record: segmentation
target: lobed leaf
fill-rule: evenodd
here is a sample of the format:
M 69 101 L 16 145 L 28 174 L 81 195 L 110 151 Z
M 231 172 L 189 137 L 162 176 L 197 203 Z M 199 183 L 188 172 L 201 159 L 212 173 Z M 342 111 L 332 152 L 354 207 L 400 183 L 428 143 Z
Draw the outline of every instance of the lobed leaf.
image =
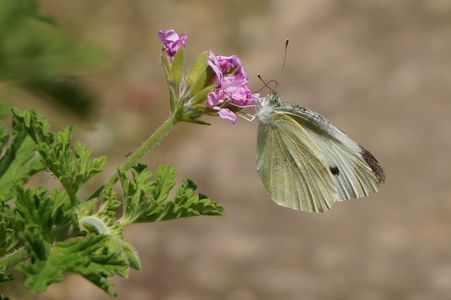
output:
M 137 252 L 135 248 L 129 243 L 123 240 L 120 240 L 120 245 L 123 252 L 128 262 L 130 267 L 137 270 L 141 270 L 141 264 L 138 253 Z
M 85 237 L 79 237 L 58 243 L 51 247 L 49 254 L 46 260 L 36 260 L 31 263 L 22 263 L 17 267 L 26 275 L 25 286 L 34 293 L 44 292 L 49 284 L 56 282 L 61 282 L 65 272 L 71 272 L 78 273 L 111 295 L 115 295 L 112 282 L 107 279 L 113 276 L 118 275 L 124 277 L 128 275 L 128 263 L 124 257 L 119 253 L 114 252 L 109 245 L 110 241 L 109 237 L 105 235 L 98 235 L 90 234 Z
M 35 144 L 32 139 L 28 136 L 23 125 L 13 121 L 12 132 L 9 136 L 4 130 L 4 127 L 0 123 L 0 202 L 6 201 L 12 198 L 14 194 L 14 187 L 24 185 L 32 175 L 44 169 L 44 165 L 38 156 L 35 150 Z
M 147 169 L 139 171 L 133 169 L 131 178 L 123 172 L 120 175 L 122 188 L 124 195 L 124 213 L 120 220 L 121 224 L 127 224 L 135 222 L 148 222 L 203 215 L 223 215 L 223 207 L 205 196 L 195 193 L 196 187 L 194 183 L 189 180 L 183 180 L 180 188 L 176 191 L 176 195 L 172 201 L 168 201 L 168 197 L 175 184 L 175 170 L 170 166 L 160 166 L 154 177 Z
M 121 203 L 117 198 L 117 196 L 110 185 L 106 185 L 102 191 L 99 199 L 95 199 L 100 203 L 98 210 L 93 215 L 93 209 L 86 209 L 82 211 L 89 213 L 89 215 L 79 214 L 79 223 L 82 230 L 99 234 L 108 235 L 110 239 L 110 243 L 115 252 L 124 257 L 130 267 L 136 269 L 140 270 L 141 266 L 137 252 L 131 244 L 123 240 L 123 227 L 126 225 L 118 222 L 116 217 L 118 208 L 120 207 Z M 91 203 L 86 206 L 94 208 Z
M 161 203 L 166 200 L 170 192 L 175 185 L 175 180 L 176 174 L 175 170 L 172 166 L 168 165 L 163 165 L 158 168 L 154 181 L 151 185 L 151 190 L 153 195 L 153 200 L 158 203 Z
M 177 190 L 175 198 L 171 201 L 167 201 L 160 206 L 158 210 L 152 211 L 145 215 L 140 221 L 159 221 L 175 219 L 186 217 L 198 216 L 202 215 L 211 216 L 220 216 L 224 215 L 224 210 L 222 206 L 210 199 L 204 195 L 195 193 L 197 187 L 190 179 L 184 179 L 182 182 L 181 187 Z
M 43 188 L 38 188 L 30 190 L 18 187 L 16 194 L 16 203 L 14 219 L 14 227 L 18 238 L 22 245 L 24 245 L 28 252 L 34 259 L 45 260 L 49 253 L 50 245 L 61 237 L 64 238 L 68 235 L 71 219 L 71 207 L 66 193 L 60 190 L 55 190 L 50 194 Z
M 14 231 L 7 222 L 3 219 L 1 219 L 0 222 L 0 256 L 6 253 L 12 249 L 15 245 L 15 233 Z
M 106 163 L 106 157 L 91 158 L 91 151 L 86 148 L 83 144 L 79 143 L 72 144 L 72 128 L 68 127 L 61 131 L 53 134 L 50 129 L 50 125 L 48 121 L 33 111 L 26 112 L 13 109 L 13 117 L 16 122 L 23 125 L 29 135 L 36 144 L 36 149 L 40 154 L 45 165 L 60 181 L 70 196 L 72 202 L 76 202 L 75 195 L 81 185 L 87 182 L 93 176 L 103 170 Z

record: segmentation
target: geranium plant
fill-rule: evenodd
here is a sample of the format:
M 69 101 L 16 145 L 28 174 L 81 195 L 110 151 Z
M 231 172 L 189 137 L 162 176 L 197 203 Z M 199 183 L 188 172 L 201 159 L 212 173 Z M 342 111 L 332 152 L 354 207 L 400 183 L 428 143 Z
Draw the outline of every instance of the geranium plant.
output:
M 83 199 L 80 192 L 90 178 L 103 170 L 107 162 L 106 157 L 91 158 L 91 152 L 83 143 L 72 141 L 72 127 L 67 128 L 59 132 L 53 132 L 48 121 L 34 111 L 23 111 L 13 108 L 9 118 L 4 119 L 0 128 L 0 282 L 12 280 L 11 267 L 25 275 L 25 286 L 33 293 L 42 293 L 52 283 L 62 281 L 65 272 L 78 273 L 111 295 L 115 295 L 110 278 L 116 275 L 126 277 L 131 269 L 141 270 L 141 265 L 137 250 L 122 236 L 125 226 L 135 223 L 151 222 L 203 215 L 213 216 L 224 215 L 223 207 L 207 197 L 196 192 L 196 186 L 190 179 L 183 179 L 179 187 L 175 187 L 176 172 L 172 166 L 165 165 L 152 172 L 147 166 L 139 163 L 140 159 L 154 147 L 179 122 L 207 124 L 201 117 L 205 115 L 218 116 L 235 124 L 237 119 L 236 114 L 243 106 L 254 105 L 258 95 L 252 94 L 247 86 L 248 78 L 238 56 L 218 56 L 211 50 L 202 52 L 186 72 L 184 68 L 184 51 L 187 41 L 186 34 L 178 34 L 173 30 L 162 30 L 159 34 L 162 43 L 161 64 L 169 89 L 169 117 L 117 170 L 115 174 L 88 197 Z M 29 178 L 43 172 L 49 172 L 60 184 L 58 189 L 31 185 Z M 175 196 L 169 200 L 169 192 L 175 188 Z

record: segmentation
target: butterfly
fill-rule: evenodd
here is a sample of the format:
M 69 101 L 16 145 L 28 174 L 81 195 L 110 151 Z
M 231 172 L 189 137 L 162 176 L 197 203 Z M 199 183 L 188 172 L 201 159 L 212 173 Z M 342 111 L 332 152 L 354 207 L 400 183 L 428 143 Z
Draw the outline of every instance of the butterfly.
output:
M 293 104 L 282 102 L 277 94 L 273 92 L 260 100 L 258 111 L 256 115 L 259 121 L 257 143 L 257 172 L 264 187 L 270 194 L 272 199 L 279 205 L 306 212 L 323 212 L 331 208 L 335 202 L 368 196 L 378 191 L 380 186 L 385 180 L 385 175 L 381 166 L 374 156 L 321 115 L 309 109 Z

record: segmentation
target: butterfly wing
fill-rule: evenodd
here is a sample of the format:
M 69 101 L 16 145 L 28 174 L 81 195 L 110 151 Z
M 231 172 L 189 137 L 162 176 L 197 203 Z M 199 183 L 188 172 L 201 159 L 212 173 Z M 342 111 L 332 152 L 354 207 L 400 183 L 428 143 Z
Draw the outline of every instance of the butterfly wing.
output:
M 368 196 L 378 191 L 380 184 L 384 182 L 385 178 L 384 171 L 374 156 L 368 151 L 362 147 L 342 131 L 336 127 L 329 121 L 317 113 L 305 108 L 285 103 L 276 109 L 275 113 L 280 113 L 288 116 L 301 125 L 319 148 L 325 159 L 329 170 L 333 177 L 338 189 L 338 200 L 343 200 Z
M 330 208 L 338 197 L 337 188 L 321 149 L 315 141 L 304 128 L 289 115 L 281 113 L 272 113 L 269 119 L 259 123 L 257 143 L 257 172 L 266 190 L 270 193 L 273 200 L 280 205 L 307 212 L 322 212 Z

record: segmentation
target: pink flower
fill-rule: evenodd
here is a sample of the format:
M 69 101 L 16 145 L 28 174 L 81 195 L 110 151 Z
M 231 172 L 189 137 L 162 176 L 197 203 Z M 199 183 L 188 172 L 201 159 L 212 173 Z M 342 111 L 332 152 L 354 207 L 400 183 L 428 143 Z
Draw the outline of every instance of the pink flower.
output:
M 222 84 L 218 89 L 224 91 L 225 100 L 228 100 L 232 104 L 240 106 L 253 105 L 254 101 L 252 96 L 252 92 L 250 90 L 247 85 L 247 79 L 243 80 L 236 76 L 229 76 L 225 77 Z
M 232 74 L 233 72 L 233 75 L 246 81 L 247 84 L 248 77 L 242 65 L 240 59 L 235 55 L 231 55 L 233 56 L 218 56 L 218 61 L 222 71 L 227 74 Z
M 161 42 L 162 42 L 164 50 L 169 58 L 171 61 L 179 49 L 181 47 L 185 47 L 186 45 L 187 39 L 187 35 L 183 33 L 179 35 L 177 33 L 174 29 L 170 29 L 168 30 L 160 30 L 159 33 L 159 37 Z
M 236 122 L 236 114 L 229 109 L 223 107 L 223 106 L 232 105 L 237 107 L 250 105 L 254 105 L 256 100 L 257 95 L 252 93 L 248 87 L 248 77 L 240 60 L 236 55 L 228 56 L 217 56 L 210 50 L 208 65 L 212 70 L 215 75 L 215 81 L 218 85 L 216 89 L 209 93 L 207 97 L 207 106 L 216 110 L 218 110 L 218 115 L 222 118 L 230 120 L 234 125 Z

